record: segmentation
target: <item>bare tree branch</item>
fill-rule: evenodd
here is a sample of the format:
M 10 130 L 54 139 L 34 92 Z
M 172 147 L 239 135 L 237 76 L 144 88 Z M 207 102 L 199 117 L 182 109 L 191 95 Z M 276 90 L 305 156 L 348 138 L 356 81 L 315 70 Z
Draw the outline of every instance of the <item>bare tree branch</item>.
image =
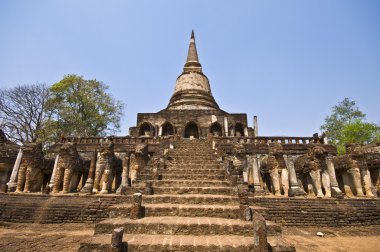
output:
M 36 84 L 26 85 L 20 85 L 12 88 L 4 89 L 0 89 L 0 126 L 9 139 L 20 143 L 37 141 L 39 137 L 39 132 L 43 126 L 43 122 L 51 117 L 51 113 L 45 111 L 46 102 L 49 96 L 49 92 L 48 88 L 45 84 L 37 83 Z

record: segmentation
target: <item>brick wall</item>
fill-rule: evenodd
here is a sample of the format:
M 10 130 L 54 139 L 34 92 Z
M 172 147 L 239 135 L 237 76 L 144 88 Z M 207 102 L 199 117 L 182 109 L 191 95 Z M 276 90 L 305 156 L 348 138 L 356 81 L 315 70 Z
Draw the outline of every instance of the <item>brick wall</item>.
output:
M 266 219 L 287 226 L 350 226 L 373 225 L 380 225 L 380 199 L 315 199 L 293 198 L 263 198 L 257 197 L 252 199 L 252 205 L 266 208 L 265 215 Z M 15 222 L 58 223 L 77 222 L 75 223 L 92 222 L 97 222 L 105 219 L 109 217 L 109 206 L 122 203 L 130 203 L 129 196 L 105 196 L 93 195 L 89 196 L 77 195 L 69 195 L 49 196 L 38 194 L 0 194 L 0 221 Z
M 323 199 L 284 198 L 261 198 L 257 197 L 252 199 L 252 204 L 267 208 L 266 215 L 266 219 L 279 223 L 285 226 L 333 226 L 331 227 L 347 226 L 380 225 L 380 199 Z
M 108 218 L 108 207 L 111 205 L 128 201 L 129 203 L 128 197 L 124 196 L 113 196 L 109 197 L 95 196 L 76 196 L 70 195 L 50 196 L 38 194 L 0 194 L 0 221 L 15 222 L 57 223 L 65 223 L 74 222 L 78 223 L 89 222 L 97 222 L 106 218 Z

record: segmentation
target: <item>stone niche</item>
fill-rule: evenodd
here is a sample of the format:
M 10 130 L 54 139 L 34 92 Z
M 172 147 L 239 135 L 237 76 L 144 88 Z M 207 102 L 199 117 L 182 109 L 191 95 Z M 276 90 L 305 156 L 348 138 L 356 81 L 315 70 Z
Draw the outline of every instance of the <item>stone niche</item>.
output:
M 194 137 L 194 138 L 205 137 L 210 135 L 217 136 L 234 136 L 241 137 L 253 135 L 253 129 L 247 125 L 247 115 L 243 113 L 237 114 L 230 114 L 221 110 L 214 109 L 216 110 L 163 110 L 157 113 L 139 113 L 137 117 L 137 126 L 130 128 L 129 132 L 131 137 L 152 137 L 176 135 L 187 138 Z

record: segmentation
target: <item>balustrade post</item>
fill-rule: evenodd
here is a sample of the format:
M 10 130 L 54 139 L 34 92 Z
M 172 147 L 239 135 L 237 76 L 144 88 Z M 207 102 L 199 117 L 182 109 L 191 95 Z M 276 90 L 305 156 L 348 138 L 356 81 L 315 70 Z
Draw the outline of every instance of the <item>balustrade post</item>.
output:
M 94 151 L 92 156 L 91 159 L 90 167 L 87 180 L 86 181 L 85 185 L 81 190 L 81 192 L 86 193 L 92 193 L 93 190 L 94 180 L 96 169 L 96 163 L 98 154 L 97 151 Z
M 59 154 L 57 154 L 55 158 L 55 160 L 52 173 L 49 183 L 49 185 L 48 185 L 50 189 L 52 189 L 54 184 L 54 180 L 58 164 L 59 158 Z
M 21 163 L 23 152 L 23 151 L 21 148 L 19 151 L 14 165 L 13 168 L 9 182 L 7 183 L 8 189 L 9 192 L 13 192 L 16 190 L 17 184 L 17 179 L 18 173 Z
M 253 178 L 254 182 L 253 184 L 255 193 L 259 194 L 264 193 L 264 189 L 261 186 L 259 177 L 260 175 L 261 162 L 259 158 L 259 155 L 257 155 L 253 157 L 253 164 L 252 162 L 253 168 Z
M 343 194 L 339 187 L 336 177 L 334 164 L 333 161 L 333 157 L 330 153 L 326 158 L 326 163 L 330 180 L 331 190 L 332 196 L 338 198 L 342 198 L 343 196 Z
M 294 161 L 295 157 L 293 156 L 283 155 L 289 174 L 289 179 L 290 185 L 289 192 L 289 196 L 302 196 L 306 194 L 299 186 L 294 166 Z

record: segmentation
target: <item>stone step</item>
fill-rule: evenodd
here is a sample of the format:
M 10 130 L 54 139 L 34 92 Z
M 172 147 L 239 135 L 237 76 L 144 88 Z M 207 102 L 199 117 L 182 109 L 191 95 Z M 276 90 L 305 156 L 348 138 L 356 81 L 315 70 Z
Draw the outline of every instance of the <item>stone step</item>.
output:
M 188 166 L 182 165 L 172 165 L 170 166 L 165 167 L 167 168 L 160 169 L 160 171 L 175 170 L 204 170 L 216 170 L 223 171 L 226 170 L 221 167 L 214 165 L 204 165 L 206 166 L 198 165 L 186 165 Z
M 196 168 L 200 167 L 211 168 L 217 168 L 221 167 L 219 163 L 217 162 L 207 162 L 203 163 L 199 162 L 200 163 L 186 162 L 178 162 L 170 161 L 172 162 L 167 162 L 165 163 L 166 167 L 171 167 L 180 166 L 178 167 L 184 166 L 187 168 Z
M 206 165 L 219 165 L 219 162 L 214 160 L 206 160 L 208 161 L 202 160 L 191 160 L 193 159 L 186 160 L 181 159 L 177 160 L 173 160 L 167 161 L 166 160 L 165 165 L 174 165 L 178 164 L 183 165 L 201 165 L 199 166 Z
M 219 175 L 211 174 L 202 175 L 196 174 L 188 174 L 190 175 L 184 174 L 165 174 L 167 175 L 162 175 L 162 180 L 176 180 L 180 179 L 199 180 L 203 180 L 218 179 L 223 180 L 225 179 L 225 175 L 223 174 L 217 174 Z
M 171 187 L 175 186 L 180 187 L 186 187 L 197 186 L 201 187 L 210 186 L 228 186 L 231 184 L 227 181 L 215 180 L 148 180 L 145 182 L 152 182 L 152 186 L 154 187 L 158 186 L 163 187 Z
M 144 210 L 144 217 L 165 216 L 170 216 L 193 217 L 212 217 L 232 219 L 239 219 L 240 214 L 239 210 L 239 206 L 235 205 L 203 205 L 181 204 L 143 204 Z M 111 218 L 122 217 L 129 218 L 130 214 L 130 204 L 119 204 L 109 207 L 109 217 Z M 265 217 L 267 209 L 265 208 L 255 206 L 251 206 L 250 208 L 260 213 Z
M 238 252 L 242 252 L 253 251 L 254 241 L 253 237 L 230 235 L 209 235 L 199 236 L 177 235 L 158 235 L 136 234 L 125 234 L 123 237 L 123 245 L 121 251 L 125 252 L 129 251 L 146 252 L 164 251 L 168 252 L 177 251 L 186 251 L 217 252 L 221 251 Z M 111 251 L 110 240 L 111 242 L 111 234 L 100 234 L 94 236 L 80 244 L 79 252 L 100 251 Z M 286 252 L 295 252 L 295 248 L 281 238 L 277 236 L 272 237 L 268 237 L 269 251 Z
M 170 174 L 218 174 L 222 175 L 225 174 L 225 170 L 223 169 L 212 169 L 202 168 L 194 169 L 190 168 L 188 169 L 184 168 L 180 169 L 176 168 L 167 168 L 169 169 L 164 169 L 159 171 L 159 174 L 165 175 Z
M 168 251 L 207 251 L 212 252 L 227 251 L 234 252 L 253 251 L 254 240 L 253 237 L 226 235 L 211 235 L 199 236 L 177 235 L 158 235 L 136 234 L 125 234 L 123 237 L 123 245 L 126 245 L 121 251 L 141 251 L 145 252 Z M 110 247 L 111 235 L 106 235 L 96 235 L 90 239 L 80 244 L 79 252 L 98 251 L 110 251 Z
M 213 175 L 219 175 L 223 176 L 225 175 L 225 171 L 220 169 L 209 169 L 211 170 L 205 169 L 188 170 L 184 169 L 169 169 L 167 170 L 160 170 L 158 173 L 158 174 L 163 176 L 172 175 L 196 175 L 200 176 Z M 152 171 L 149 171 L 143 170 L 138 174 L 141 176 L 148 176 L 152 175 Z
M 177 194 L 181 195 L 186 194 L 205 194 L 224 195 L 235 195 L 236 193 L 234 189 L 235 188 L 227 187 L 154 187 L 153 190 L 154 194 Z
M 216 157 L 217 156 L 213 153 L 196 152 L 192 152 L 188 151 L 190 152 L 169 152 L 167 156 L 167 157 L 174 158 L 188 158 L 193 157 L 199 159 L 215 159 Z
M 169 204 L 199 204 L 220 205 L 220 204 L 227 205 L 235 205 L 240 203 L 237 196 L 220 195 L 200 194 L 185 194 L 181 195 L 167 194 L 163 194 L 159 195 L 143 195 L 143 204 L 160 204 L 164 203 Z
M 249 221 L 245 221 L 237 219 L 230 219 L 210 217 L 189 217 L 167 216 L 163 216 L 159 217 L 146 217 L 141 219 L 133 220 L 125 218 L 115 218 L 107 219 L 96 224 L 94 234 L 108 234 L 112 233 L 113 229 L 123 227 L 125 234 L 152 234 L 175 235 L 233 235 L 252 236 L 253 232 L 253 223 Z M 281 235 L 281 227 L 277 224 L 267 222 L 267 231 L 268 235 Z

